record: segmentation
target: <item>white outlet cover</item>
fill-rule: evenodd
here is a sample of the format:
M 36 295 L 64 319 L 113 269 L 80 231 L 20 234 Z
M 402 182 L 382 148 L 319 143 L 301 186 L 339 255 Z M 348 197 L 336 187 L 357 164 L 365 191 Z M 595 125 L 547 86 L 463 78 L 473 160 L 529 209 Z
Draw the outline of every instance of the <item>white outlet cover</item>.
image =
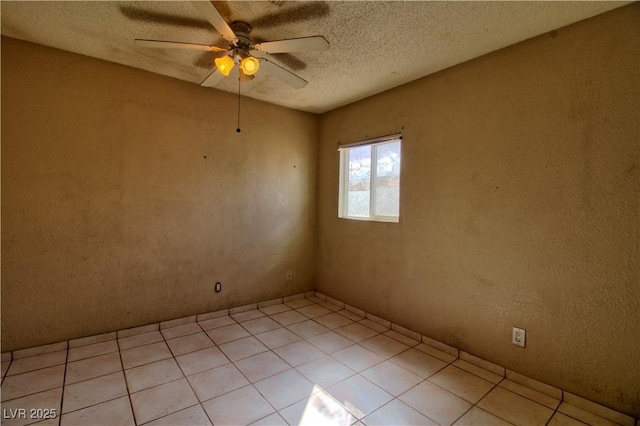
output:
M 526 341 L 526 333 L 524 329 L 516 328 L 518 327 L 513 327 L 512 332 L 512 342 L 513 344 L 521 347 L 525 347 Z

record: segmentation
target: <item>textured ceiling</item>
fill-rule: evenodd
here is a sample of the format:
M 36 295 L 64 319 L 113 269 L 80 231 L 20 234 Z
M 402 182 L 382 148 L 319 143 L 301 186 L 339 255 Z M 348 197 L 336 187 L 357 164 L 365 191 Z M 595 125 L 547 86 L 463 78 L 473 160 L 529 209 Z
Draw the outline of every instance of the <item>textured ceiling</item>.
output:
M 295 90 L 262 69 L 253 81 L 242 83 L 242 95 L 305 111 L 321 113 L 383 91 L 518 42 L 624 5 L 629 2 L 528 2 L 326 1 L 303 2 L 287 1 L 228 1 L 213 3 L 227 21 L 242 20 L 254 26 L 251 35 L 256 42 L 323 34 L 330 44 L 330 51 L 267 55 L 271 59 L 310 82 L 305 88 Z M 32 2 L 1 2 L 1 29 L 3 35 L 134 67 L 199 84 L 212 72 L 214 55 L 210 52 L 147 48 L 134 45 L 133 40 L 139 38 L 209 44 L 227 48 L 227 43 L 198 12 L 190 2 L 118 2 L 110 1 Z M 221 90 L 236 92 L 238 83 L 233 73 L 216 87 Z

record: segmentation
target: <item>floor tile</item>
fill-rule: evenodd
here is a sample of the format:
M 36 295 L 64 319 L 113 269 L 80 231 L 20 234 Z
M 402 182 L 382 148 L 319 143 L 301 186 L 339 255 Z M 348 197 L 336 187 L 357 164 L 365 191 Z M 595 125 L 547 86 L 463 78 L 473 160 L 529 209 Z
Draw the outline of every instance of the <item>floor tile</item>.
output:
M 292 300 L 288 302 L 285 302 L 286 305 L 294 309 L 297 309 L 302 307 L 312 305 L 316 303 L 308 299 L 304 298 L 299 299 Z
M 417 375 L 389 361 L 385 361 L 361 372 L 361 375 L 391 394 L 397 396 L 421 382 L 423 379 Z
M 240 323 L 265 316 L 265 314 L 260 311 L 256 309 L 252 310 L 251 310 L 235 314 L 232 314 L 231 317 L 236 321 Z
M 409 349 L 409 346 L 391 338 L 381 334 L 360 342 L 359 344 L 384 358 L 388 358 L 406 350 Z
M 235 362 L 236 367 L 241 371 L 250 382 L 255 382 L 284 371 L 290 369 L 290 365 L 285 362 L 274 353 L 270 351 L 267 351 Z
M 187 376 L 220 366 L 229 363 L 228 359 L 216 346 L 202 350 L 193 352 L 176 357 L 176 359 L 185 376 Z
M 38 409 L 49 410 L 43 413 L 51 416 L 57 419 L 60 415 L 60 411 L 62 398 L 62 387 L 7 401 L 2 403 L 2 426 L 16 426 L 30 424 L 37 420 L 30 418 L 31 409 Z M 21 418 L 22 416 L 17 414 L 19 409 L 26 410 L 25 418 Z M 10 413 L 17 413 L 13 415 Z
M 130 393 L 137 392 L 155 386 L 182 378 L 183 376 L 182 372 L 173 358 L 169 358 L 164 360 L 129 369 L 125 371 L 125 375 Z
M 199 326 L 204 330 L 210 330 L 215 328 L 219 328 L 225 326 L 237 324 L 238 323 L 229 316 L 224 316 L 215 318 L 198 322 Z
M 446 363 L 425 353 L 413 348 L 396 355 L 389 360 L 423 378 L 429 377 L 448 365 Z
M 366 425 L 375 426 L 403 425 L 428 426 L 437 426 L 437 423 L 433 421 L 404 403 L 398 399 L 394 399 L 364 418 L 363 421 Z
M 497 384 L 504 378 L 496 374 L 461 359 L 458 359 L 451 364 L 457 367 L 475 375 L 495 384 Z
M 336 312 L 337 313 L 353 321 L 360 321 L 365 318 L 364 317 L 364 316 L 355 312 L 346 309 L 342 309 Z
M 323 391 L 318 391 L 309 396 L 309 397 L 281 410 L 280 413 L 289 424 L 294 425 L 314 426 L 319 425 L 334 426 L 346 426 L 350 425 L 357 420 L 350 412 L 336 401 L 327 393 Z
M 629 415 L 614 410 L 566 391 L 564 391 L 562 397 L 563 401 L 576 407 L 577 407 L 624 426 L 640 426 L 636 423 L 638 420 Z
M 450 365 L 432 376 L 428 380 L 433 383 L 466 400 L 474 404 L 487 394 L 495 385 L 472 374 L 451 365 Z
M 379 334 L 378 332 L 370 328 L 358 323 L 351 323 L 351 324 L 341 327 L 335 329 L 334 331 L 346 337 L 355 342 L 359 342 L 370 338 Z
M 588 423 L 584 423 L 578 420 L 559 412 L 556 412 L 551 419 L 547 424 L 547 426 L 584 426 Z
M 150 333 L 155 331 L 159 331 L 159 323 L 149 324 L 145 325 L 117 331 L 117 336 L 119 339 L 143 334 Z
M 69 349 L 68 354 L 68 362 L 76 361 L 95 356 L 102 355 L 114 352 L 118 352 L 119 349 L 117 340 L 109 340 L 111 341 L 102 342 L 79 347 Z
M 268 350 L 268 348 L 261 343 L 254 337 L 251 336 L 220 345 L 219 348 L 231 361 L 236 361 Z
M 456 360 L 457 357 L 428 345 L 422 343 L 415 346 L 414 348 L 429 355 L 442 361 L 448 364 Z
M 450 425 L 465 413 L 473 405 L 468 402 L 433 384 L 427 381 L 425 381 L 400 396 L 399 399 L 412 407 L 431 419 L 442 425 Z
M 356 417 L 361 418 L 371 413 L 394 398 L 393 396 L 360 375 L 355 375 L 328 388 L 326 391 L 337 401 Z
M 384 359 L 373 352 L 357 344 L 355 344 L 332 354 L 333 357 L 355 371 L 359 372 L 371 367 L 383 361 Z
M 118 344 L 121 351 L 123 350 L 130 349 L 136 347 L 150 344 L 158 342 L 162 342 L 164 339 L 160 331 L 153 331 L 145 333 L 122 338 L 118 338 Z
M 131 394 L 131 401 L 135 415 L 136 421 L 140 424 L 145 423 L 197 404 L 198 402 L 186 379 L 185 378 L 167 383 L 138 392 Z
M 464 414 L 461 418 L 454 423 L 457 426 L 511 426 L 511 424 L 481 409 L 477 407 L 472 407 L 468 412 Z
M 314 336 L 308 339 L 309 342 L 320 349 L 324 352 L 330 354 L 346 347 L 353 345 L 354 343 L 353 341 L 332 331 L 330 331 L 325 333 Z
M 159 326 L 160 330 L 168 329 L 177 327 L 189 324 L 193 324 L 196 323 L 197 315 L 191 315 L 184 317 L 176 318 L 160 322 Z
M 117 336 L 117 332 L 115 331 L 89 336 L 70 340 L 68 344 L 69 349 L 74 348 L 90 345 L 103 342 L 116 340 Z
M 212 424 L 206 414 L 202 406 L 198 404 L 158 419 L 146 424 L 145 426 L 211 426 Z
M 33 394 L 60 387 L 63 385 L 65 365 L 56 366 L 24 373 L 13 376 L 7 376 L 2 384 L 1 398 L 3 402 L 9 400 Z
M 242 338 L 246 337 L 251 335 L 247 331 L 238 324 L 229 325 L 221 327 L 208 330 L 206 333 L 213 341 L 216 345 L 220 345 L 229 342 Z
M 222 366 L 193 375 L 187 378 L 194 390 L 197 396 L 200 401 L 205 401 L 249 384 L 247 380 L 237 368 L 232 364 L 227 364 Z
M 127 369 L 146 364 L 168 358 L 172 357 L 172 354 L 164 341 L 156 343 L 138 347 L 122 351 L 121 352 L 122 363 L 125 369 Z
M 394 330 L 390 330 L 382 334 L 399 341 L 411 347 L 416 345 L 420 343 L 419 341 L 405 335 Z
M 76 426 L 97 425 L 101 424 L 106 425 L 128 425 L 135 426 L 133 415 L 128 395 L 109 401 L 105 402 L 72 412 L 63 415 L 61 421 L 61 426 Z
M 261 419 L 251 424 L 253 426 L 289 426 L 287 422 L 277 413 L 274 413 Z
M 310 318 L 314 318 L 331 313 L 332 311 L 328 309 L 317 304 L 313 304 L 296 309 L 298 312 Z
M 314 346 L 304 341 L 293 343 L 273 350 L 276 354 L 282 358 L 292 366 L 297 366 L 307 362 L 324 356 L 324 353 Z
M 273 408 L 260 394 L 253 386 L 246 386 L 210 400 L 202 404 L 210 418 L 216 426 L 221 425 L 227 425 L 231 426 L 240 425 L 245 425 L 258 420 L 274 412 Z
M 276 348 L 292 343 L 296 342 L 301 340 L 301 338 L 285 328 L 280 328 L 263 333 L 254 336 L 269 348 L 272 349 Z
M 178 337 L 174 339 L 168 340 L 166 342 L 174 356 L 177 356 L 214 346 L 214 345 L 210 338 L 203 332 L 199 332 L 199 333 Z
M 203 331 L 201 327 L 196 323 L 190 323 L 182 325 L 163 329 L 162 328 L 161 333 L 166 341 L 174 338 L 191 334 L 198 333 Z
M 128 395 L 124 375 L 122 371 L 69 385 L 64 387 L 64 392 L 62 414 L 67 413 L 120 397 Z
M 30 348 L 27 348 L 15 351 L 12 352 L 12 357 L 14 361 L 20 359 L 44 354 L 54 352 L 64 351 L 68 349 L 68 342 L 66 341 L 59 342 Z
M 286 371 L 262 380 L 254 384 L 256 388 L 269 403 L 278 410 L 279 410 L 301 400 L 308 398 L 311 394 L 320 389 L 314 389 L 314 385 L 297 371 L 292 369 Z
M 379 324 L 369 319 L 363 319 L 358 322 L 358 323 L 364 326 L 366 326 L 378 332 L 379 333 L 383 333 L 389 330 L 390 328 L 391 327 L 386 327 Z
M 603 418 L 566 402 L 562 402 L 557 411 L 578 420 L 591 425 L 604 426 L 613 426 L 617 424 L 604 418 Z M 564 419 L 559 419 L 558 421 Z
M 330 329 L 334 329 L 348 325 L 353 323 L 353 321 L 343 316 L 336 313 L 332 313 L 317 317 L 314 320 L 319 323 Z
M 257 334 L 265 332 L 276 329 L 282 326 L 272 319 L 268 317 L 263 317 L 261 318 L 254 319 L 242 323 L 242 326 L 252 334 Z
M 305 339 L 308 339 L 312 337 L 329 331 L 329 329 L 316 322 L 312 320 L 307 320 L 305 321 L 287 326 L 288 329 L 297 335 Z
M 316 296 L 254 309 L 259 304 L 245 305 L 230 317 L 227 310 L 201 315 L 199 322 L 169 321 L 163 325 L 179 324 L 163 330 L 156 324 L 1 354 L 3 426 L 32 424 L 33 419 L 6 418 L 7 410 L 37 408 L 57 410 L 57 417 L 39 422 L 38 426 L 89 424 L 193 425 L 234 424 L 276 425 L 297 424 L 333 424 L 360 426 L 413 424 L 426 425 L 483 425 L 616 426 L 613 422 L 578 407 L 582 398 L 565 393 L 565 402 L 547 395 L 545 385 L 525 386 L 517 373 L 507 372 L 507 378 L 488 363 L 481 369 L 476 358 L 464 353 L 460 360 L 457 350 L 425 336 L 419 342 L 407 331 L 381 318 L 363 316 Z M 603 416 L 612 411 L 601 406 Z
M 23 373 L 58 365 L 65 364 L 67 356 L 67 350 L 64 351 L 60 351 L 14 360 L 11 364 L 6 375 L 10 376 Z
M 511 423 L 518 425 L 545 425 L 553 414 L 553 410 L 502 388 L 498 386 L 494 389 L 477 404 L 478 407 L 495 415 Z
M 66 369 L 65 384 L 70 384 L 120 371 L 122 370 L 122 366 L 119 352 L 115 352 L 68 363 Z
M 547 407 L 554 410 L 560 405 L 560 400 L 556 399 L 552 397 L 522 385 L 507 379 L 503 379 L 499 384 L 499 386 L 546 406 Z
M 292 309 L 288 306 L 284 304 L 278 304 L 262 308 L 260 308 L 260 311 L 267 315 L 272 315 L 291 310 Z
M 323 357 L 310 361 L 295 368 L 313 383 L 323 388 L 327 388 L 332 385 L 337 383 L 355 374 L 354 371 L 338 361 L 329 356 L 323 356 Z
M 344 304 L 341 306 L 335 304 L 328 301 L 323 301 L 318 303 L 319 305 L 328 309 L 335 312 L 342 310 L 344 306 Z
M 284 326 L 288 326 L 297 323 L 303 322 L 308 320 L 308 318 L 300 313 L 294 310 L 286 311 L 272 315 L 271 314 L 271 318 L 276 321 L 280 324 Z

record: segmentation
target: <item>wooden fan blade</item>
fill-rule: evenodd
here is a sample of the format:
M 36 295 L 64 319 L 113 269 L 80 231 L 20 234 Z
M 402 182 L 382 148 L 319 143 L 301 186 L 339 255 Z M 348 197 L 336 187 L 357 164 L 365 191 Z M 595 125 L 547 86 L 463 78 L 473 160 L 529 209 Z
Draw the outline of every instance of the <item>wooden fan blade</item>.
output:
M 253 49 L 268 53 L 286 53 L 295 52 L 318 51 L 323 51 L 328 50 L 330 45 L 323 36 L 313 36 L 309 37 L 298 38 L 275 41 L 269 41 L 255 44 Z
M 222 16 L 210 1 L 206 0 L 207 1 L 192 1 L 193 6 L 198 10 L 225 39 L 232 43 L 236 43 L 238 39 L 233 31 Z
M 207 45 L 188 43 L 168 41 L 151 40 L 143 39 L 135 39 L 134 42 L 136 44 L 144 47 L 161 48 L 172 48 L 183 49 L 196 50 L 216 52 L 226 52 L 230 50 L 211 45 Z
M 295 74 L 291 72 L 269 60 L 265 58 L 259 58 L 260 62 L 261 68 L 271 74 L 280 79 L 287 84 L 295 88 L 302 88 L 306 86 L 308 82 Z

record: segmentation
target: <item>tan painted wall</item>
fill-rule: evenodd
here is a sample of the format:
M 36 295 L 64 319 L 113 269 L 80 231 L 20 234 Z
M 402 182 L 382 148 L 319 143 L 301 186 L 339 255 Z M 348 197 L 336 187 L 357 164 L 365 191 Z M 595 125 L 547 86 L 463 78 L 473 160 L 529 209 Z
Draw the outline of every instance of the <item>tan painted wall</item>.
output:
M 505 49 L 329 113 L 322 116 L 319 173 L 317 289 L 326 294 L 521 373 L 636 416 L 640 415 L 640 263 L 639 251 L 640 197 L 640 59 L 640 4 L 635 4 Z M 353 222 L 337 218 L 339 156 L 335 144 L 393 133 L 404 127 L 400 224 Z M 510 343 L 512 325 L 527 329 L 527 349 L 518 348 Z
M 2 48 L 2 351 L 43 344 L 312 290 L 315 239 L 317 136 L 318 117 L 313 115 L 247 99 L 242 99 L 242 133 L 236 134 L 236 96 L 145 72 L 3 37 Z M 223 284 L 223 293 L 214 294 L 213 285 L 219 279 Z M 285 283 L 286 270 L 294 270 L 294 281 Z

